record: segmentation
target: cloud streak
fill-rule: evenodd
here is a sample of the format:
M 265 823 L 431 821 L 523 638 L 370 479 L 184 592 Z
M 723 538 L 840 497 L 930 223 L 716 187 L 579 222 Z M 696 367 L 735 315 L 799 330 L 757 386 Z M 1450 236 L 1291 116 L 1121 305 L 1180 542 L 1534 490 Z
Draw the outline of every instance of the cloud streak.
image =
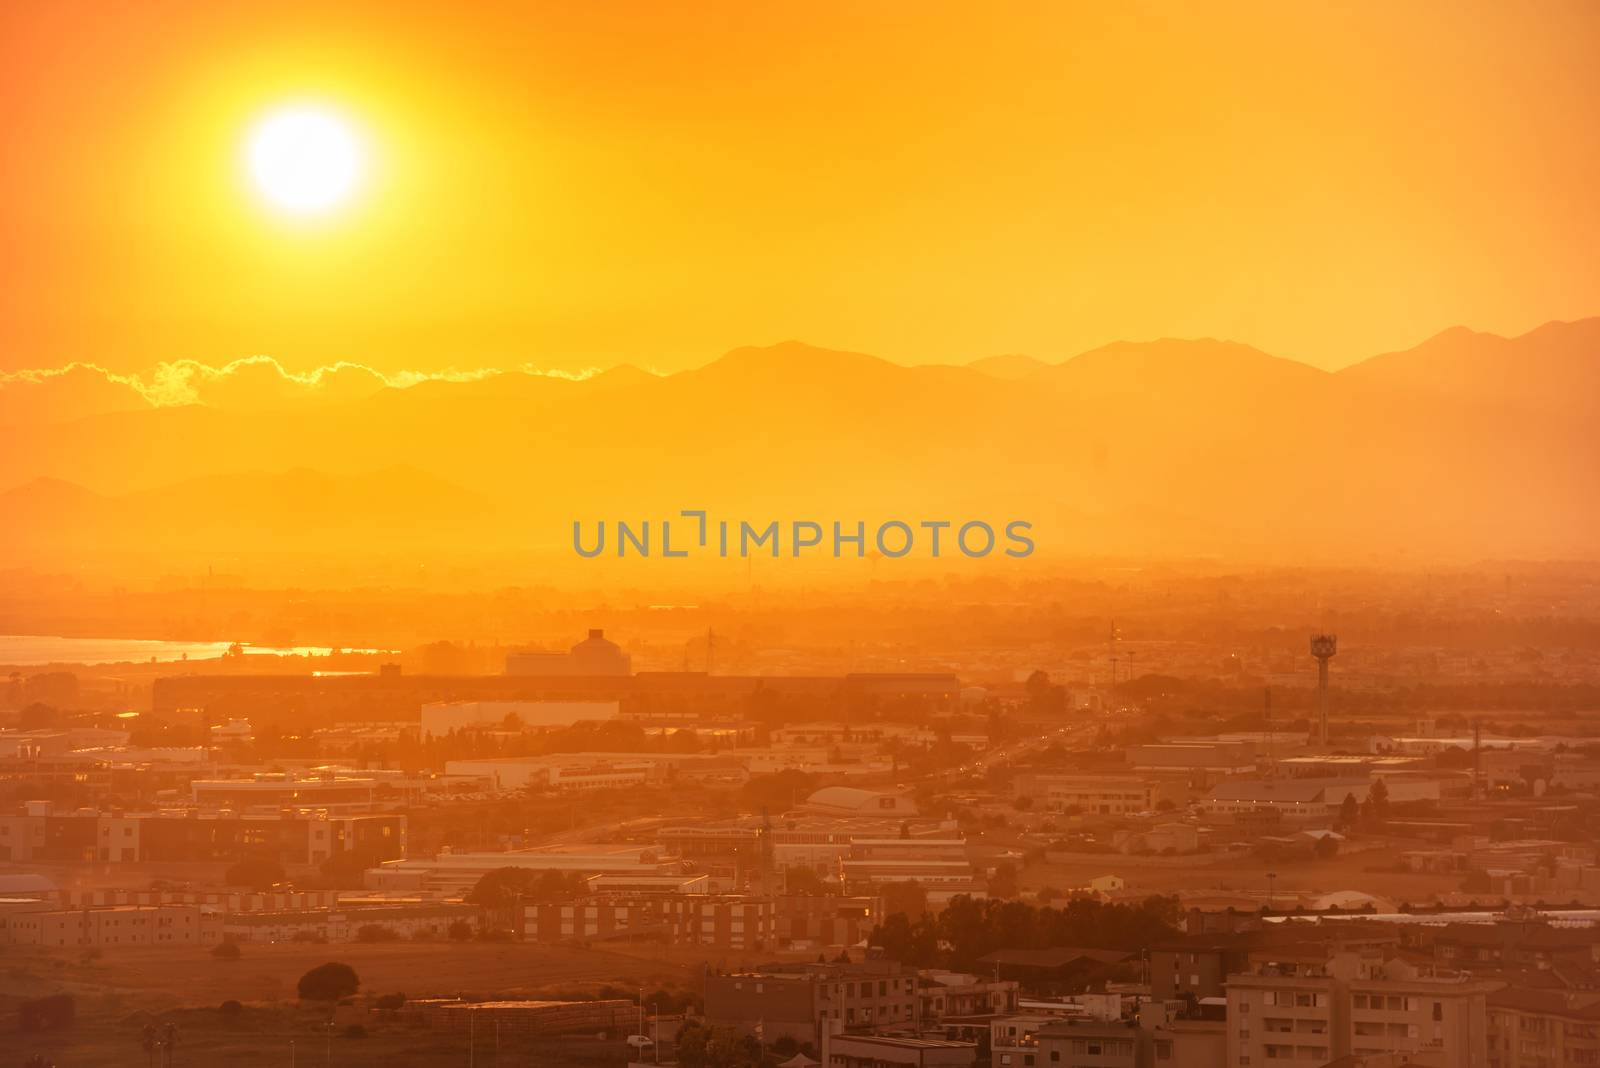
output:
M 192 359 L 164 362 L 145 372 L 123 375 L 92 363 L 76 362 L 61 367 L 0 372 L 0 420 L 10 423 L 43 424 L 102 414 L 151 408 L 198 405 L 233 411 L 288 409 L 361 400 L 385 389 L 404 389 L 426 382 L 472 382 L 512 372 L 578 380 L 593 376 L 599 369 L 576 373 L 544 370 L 528 365 L 511 368 L 385 373 L 364 364 L 344 361 L 300 373 L 287 370 L 274 357 L 257 355 L 214 366 Z

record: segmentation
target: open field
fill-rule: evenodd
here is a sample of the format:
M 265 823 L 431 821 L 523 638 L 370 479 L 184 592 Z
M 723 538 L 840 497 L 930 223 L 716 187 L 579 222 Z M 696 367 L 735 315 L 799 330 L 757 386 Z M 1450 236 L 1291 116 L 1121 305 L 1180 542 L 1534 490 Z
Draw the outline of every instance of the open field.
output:
M 242 958 L 230 962 L 211 956 L 208 947 L 112 948 L 90 965 L 31 947 L 8 947 L 0 958 L 5 970 L 4 993 L 16 996 L 34 996 L 59 990 L 101 993 L 126 997 L 143 1008 L 160 1009 L 216 1005 L 224 1000 L 265 1001 L 294 998 L 297 979 L 313 966 L 339 960 L 355 968 L 365 993 L 403 992 L 412 997 L 445 996 L 519 997 L 552 985 L 569 986 L 612 983 L 620 985 L 699 985 L 698 964 L 591 949 L 474 942 L 470 943 L 326 944 L 298 943 L 244 944 Z
M 364 998 L 340 1009 L 330 1033 L 328 1009 L 295 1002 L 295 980 L 312 967 L 333 959 L 350 964 L 360 976 L 364 995 L 402 991 L 412 997 L 461 995 L 506 998 L 591 992 L 602 985 L 699 988 L 699 965 L 595 950 L 554 949 L 517 944 L 247 945 L 242 959 L 222 962 L 201 947 L 126 948 L 87 962 L 74 953 L 8 946 L 0 956 L 0 1045 L 10 1054 L 47 1053 L 60 1068 L 145 1064 L 140 1038 L 146 1025 L 174 1022 L 181 1033 L 174 1065 L 290 1064 L 293 1042 L 295 1063 L 388 1066 L 468 1064 L 468 1037 L 381 1016 L 364 1007 Z M 477 1035 L 477 1065 L 619 1064 L 625 1049 L 614 1038 L 535 1039 L 504 1034 L 497 1063 L 494 1034 Z M 77 999 L 78 1024 L 67 1033 L 23 1035 L 15 1031 L 18 1001 L 53 993 L 72 993 Z M 218 1011 L 223 1000 L 240 1000 L 246 1008 L 233 1016 Z M 352 1023 L 364 1029 L 362 1037 L 346 1036 Z
M 213 1008 L 175 1011 L 154 1016 L 141 1012 L 121 1012 L 114 1006 L 91 1000 L 80 1008 L 79 1023 L 72 1031 L 39 1035 L 0 1032 L 9 1064 L 42 1052 L 57 1068 L 123 1068 L 163 1063 L 148 1058 L 141 1041 L 145 1025 L 175 1023 L 179 1035 L 170 1064 L 176 1068 L 204 1068 L 233 1064 L 306 1068 L 325 1065 L 346 1068 L 425 1068 L 474 1065 L 483 1068 L 563 1064 L 577 1068 L 621 1068 L 628 1049 L 618 1036 L 556 1039 L 482 1033 L 475 1035 L 433 1030 L 368 1013 L 357 1035 L 350 1034 L 343 1019 L 330 1031 L 326 1011 L 287 1005 L 250 1006 L 230 1017 Z

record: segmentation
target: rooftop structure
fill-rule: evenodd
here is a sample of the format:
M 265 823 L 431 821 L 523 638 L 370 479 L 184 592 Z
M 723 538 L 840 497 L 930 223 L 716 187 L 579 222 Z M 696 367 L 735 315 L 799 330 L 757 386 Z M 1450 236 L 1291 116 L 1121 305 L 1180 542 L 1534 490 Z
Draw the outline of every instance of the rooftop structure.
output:
M 585 639 L 572 646 L 568 653 L 536 652 L 519 652 L 508 654 L 506 661 L 506 674 L 511 675 L 540 676 L 560 675 L 579 676 L 626 676 L 632 674 L 631 659 L 617 644 L 605 638 L 602 629 L 591 629 Z

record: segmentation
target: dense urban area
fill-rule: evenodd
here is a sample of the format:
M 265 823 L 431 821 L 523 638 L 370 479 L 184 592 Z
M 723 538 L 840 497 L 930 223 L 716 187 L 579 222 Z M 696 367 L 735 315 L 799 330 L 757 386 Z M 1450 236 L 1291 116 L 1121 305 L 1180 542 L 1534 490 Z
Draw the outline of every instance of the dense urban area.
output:
M 0 1005 L 10 1017 L 7 1059 L 18 1064 L 678 1064 L 686 1068 L 949 1066 L 1100 1068 L 1351 1065 L 1512 1068 L 1600 1064 L 1599 647 L 1594 574 L 1554 567 L 1428 575 L 1127 573 L 980 601 L 964 589 L 878 587 L 868 614 L 840 593 L 833 628 L 777 603 L 592 609 L 589 628 L 569 606 L 526 620 L 546 640 L 268 653 L 240 643 L 207 657 L 72 663 L 17 665 L 0 687 Z M 199 583 L 186 596 L 219 612 L 234 594 Z

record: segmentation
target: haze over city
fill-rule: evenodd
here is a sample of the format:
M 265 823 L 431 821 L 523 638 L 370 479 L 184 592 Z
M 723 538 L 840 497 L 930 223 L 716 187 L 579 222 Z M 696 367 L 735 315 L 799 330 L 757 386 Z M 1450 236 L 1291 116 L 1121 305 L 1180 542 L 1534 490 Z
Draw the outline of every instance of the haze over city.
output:
M 85 3 L 0 9 L 0 655 L 0 1060 L 27 1068 L 235 1064 L 636 1068 L 1566 1068 L 1600 1059 L 1600 200 L 1600 8 L 1592 4 L 741 4 Z

